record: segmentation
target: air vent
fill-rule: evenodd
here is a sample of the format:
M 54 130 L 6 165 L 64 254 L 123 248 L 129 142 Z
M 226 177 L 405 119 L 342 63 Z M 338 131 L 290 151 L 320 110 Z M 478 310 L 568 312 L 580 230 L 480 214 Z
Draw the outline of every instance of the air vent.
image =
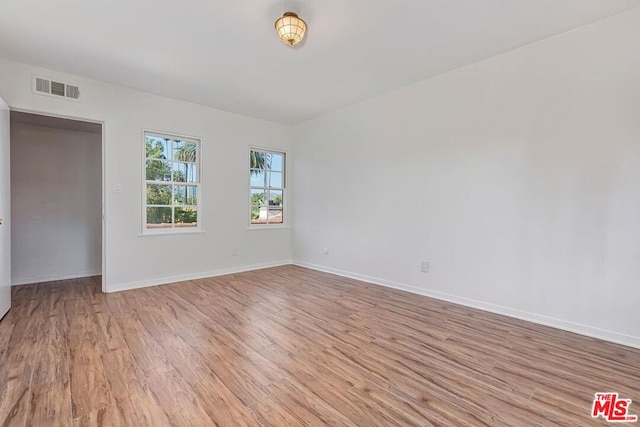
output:
M 51 94 L 54 95 L 61 96 L 65 96 L 65 84 L 59 82 L 51 81 Z
M 49 94 L 50 92 L 50 82 L 51 81 L 40 78 L 35 78 L 36 84 L 36 90 L 37 92 L 41 92 Z
M 33 88 L 35 93 L 56 97 L 60 97 L 73 100 L 78 100 L 80 96 L 80 91 L 78 86 L 70 85 L 62 82 L 52 81 L 52 80 L 40 77 L 34 77 L 33 82 Z
M 79 99 L 80 93 L 79 88 L 76 86 L 70 85 L 66 85 L 66 97 L 69 98 L 75 99 Z

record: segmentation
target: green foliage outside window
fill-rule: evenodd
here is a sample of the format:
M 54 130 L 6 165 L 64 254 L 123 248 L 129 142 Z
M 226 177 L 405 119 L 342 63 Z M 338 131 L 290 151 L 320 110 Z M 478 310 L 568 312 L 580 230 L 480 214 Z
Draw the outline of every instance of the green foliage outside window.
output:
M 197 223 L 197 195 L 195 185 L 187 185 L 195 179 L 190 175 L 195 175 L 195 164 L 197 157 L 197 144 L 193 142 L 154 138 L 147 137 L 145 141 L 146 145 L 146 181 L 157 181 L 146 185 L 147 224 L 167 224 L 176 223 L 193 224 Z M 165 153 L 166 147 L 175 148 L 172 159 L 167 159 Z M 171 183 L 185 183 L 185 185 L 173 185 Z M 159 181 L 167 184 L 157 183 Z

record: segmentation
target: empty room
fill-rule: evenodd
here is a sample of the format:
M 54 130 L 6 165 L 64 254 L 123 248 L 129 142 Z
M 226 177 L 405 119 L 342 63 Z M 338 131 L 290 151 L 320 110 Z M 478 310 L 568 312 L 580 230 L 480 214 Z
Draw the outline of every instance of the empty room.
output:
M 87 1 L 3 0 L 0 4 L 0 426 L 600 426 L 639 423 L 640 401 L 640 4 L 639 0 L 383 0 L 135 1 Z

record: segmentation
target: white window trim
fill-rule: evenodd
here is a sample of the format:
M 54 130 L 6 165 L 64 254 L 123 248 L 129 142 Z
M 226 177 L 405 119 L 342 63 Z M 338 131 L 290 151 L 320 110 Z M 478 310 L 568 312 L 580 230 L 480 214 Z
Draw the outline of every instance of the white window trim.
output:
M 202 212 L 203 210 L 203 181 L 202 158 L 203 146 L 201 137 L 192 136 L 171 132 L 154 130 L 146 128 L 142 130 L 142 141 L 141 145 L 142 159 L 142 185 L 141 189 L 142 199 L 142 230 L 139 236 L 144 237 L 150 236 L 196 234 L 204 233 Z M 198 158 L 196 163 L 198 168 L 198 182 L 196 183 L 198 196 L 197 215 L 197 226 L 192 228 L 175 227 L 150 229 L 146 227 L 147 223 L 147 198 L 146 187 L 147 183 L 146 174 L 146 134 L 162 138 L 169 138 L 182 140 L 196 143 L 198 148 Z
M 250 145 L 247 152 L 247 159 L 250 159 L 251 151 L 259 151 L 277 154 L 284 154 L 283 177 L 283 187 L 281 188 L 283 192 L 283 200 L 284 204 L 283 209 L 283 223 L 259 224 L 255 224 L 251 222 L 252 203 L 251 198 L 251 192 L 252 188 L 251 181 L 251 177 L 250 173 L 247 174 L 248 196 L 248 213 L 247 211 L 248 230 L 261 230 L 284 229 L 290 228 L 290 215 L 288 191 L 288 166 L 290 159 L 289 154 L 286 150 L 274 148 L 270 148 Z M 250 171 L 250 163 L 248 163 L 247 173 Z M 280 191 L 280 186 L 276 188 Z

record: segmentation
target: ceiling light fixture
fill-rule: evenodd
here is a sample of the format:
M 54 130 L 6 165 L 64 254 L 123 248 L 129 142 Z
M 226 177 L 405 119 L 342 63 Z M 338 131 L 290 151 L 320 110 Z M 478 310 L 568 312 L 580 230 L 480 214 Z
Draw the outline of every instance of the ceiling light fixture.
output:
M 298 15 L 292 12 L 287 12 L 275 22 L 275 27 L 279 37 L 285 43 L 290 46 L 294 46 L 303 40 L 307 27 L 305 21 L 299 18 Z

